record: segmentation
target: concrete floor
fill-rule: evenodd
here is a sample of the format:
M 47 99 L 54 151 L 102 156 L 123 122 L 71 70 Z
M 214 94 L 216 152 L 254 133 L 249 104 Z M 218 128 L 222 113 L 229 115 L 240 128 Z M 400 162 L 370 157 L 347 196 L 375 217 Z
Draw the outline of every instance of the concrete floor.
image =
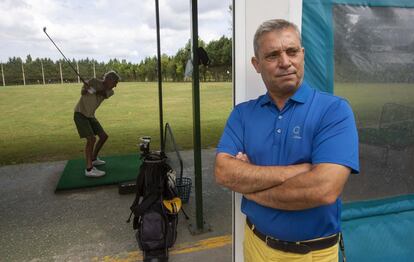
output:
M 384 198 L 400 195 L 410 194 L 414 193 L 414 146 L 406 148 L 403 150 L 389 150 L 388 156 L 384 155 L 386 151 L 383 147 L 373 146 L 372 145 L 360 144 L 360 175 L 350 175 L 349 179 L 344 189 L 343 196 L 343 200 L 346 202 Z
M 140 261 L 142 256 L 138 249 L 132 225 L 125 222 L 129 215 L 129 208 L 135 195 L 119 195 L 117 185 L 66 191 L 55 194 L 54 190 L 67 161 L 51 162 L 0 167 L 0 261 L 125 261 Z M 204 150 L 202 154 L 203 170 L 203 213 L 206 224 L 205 228 L 211 229 L 203 234 L 192 235 L 188 228 L 190 224 L 195 226 L 195 203 L 194 182 L 192 162 L 193 151 L 182 152 L 184 163 L 184 175 L 193 178 L 193 187 L 189 203 L 184 206 L 187 213 L 191 218 L 188 222 L 181 214 L 179 218 L 178 237 L 175 247 L 170 251 L 170 261 L 231 261 L 231 192 L 216 185 L 213 178 L 214 150 Z
M 0 261 L 35 261 L 140 261 L 142 257 L 137 246 L 132 225 L 126 223 L 129 213 L 129 208 L 135 195 L 119 195 L 117 186 L 108 186 L 67 191 L 55 194 L 54 190 L 67 161 L 54 162 L 0 167 Z M 188 228 L 190 224 L 195 225 L 195 201 L 193 169 L 193 151 L 181 152 L 184 162 L 184 175 L 192 178 L 193 186 L 189 204 L 184 206 L 191 218 L 188 222 L 180 215 L 177 243 L 170 253 L 170 261 L 211 261 L 222 262 L 231 261 L 231 192 L 216 185 L 213 178 L 214 150 L 204 150 L 202 154 L 203 170 L 203 210 L 206 227 L 212 230 L 202 234 L 192 235 Z M 365 145 L 360 145 L 361 175 L 351 176 L 344 190 L 344 201 L 352 201 L 377 198 L 414 192 L 413 158 L 414 150 L 391 151 L 385 166 L 382 148 Z

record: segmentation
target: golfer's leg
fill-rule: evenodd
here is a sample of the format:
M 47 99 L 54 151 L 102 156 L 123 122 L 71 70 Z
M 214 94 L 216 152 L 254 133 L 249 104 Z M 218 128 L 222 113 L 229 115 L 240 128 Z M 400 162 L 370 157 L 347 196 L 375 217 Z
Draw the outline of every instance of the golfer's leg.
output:
M 85 154 L 86 164 L 86 168 L 89 169 L 93 167 L 92 162 L 93 155 L 94 149 L 94 147 L 96 140 L 95 136 L 89 136 L 87 137 L 86 138 Z
M 92 161 L 96 160 L 99 153 L 102 147 L 105 143 L 108 138 L 108 136 L 102 126 L 96 118 L 91 118 L 90 120 L 91 126 L 95 135 L 96 135 L 100 138 L 95 146 L 92 157 Z
M 96 160 L 99 153 L 99 152 L 107 140 L 108 138 L 108 136 L 104 131 L 98 134 L 99 139 L 95 146 L 92 157 L 92 160 Z
M 93 120 L 92 118 L 88 118 L 86 117 L 82 114 L 78 112 L 74 112 L 74 121 L 76 125 L 77 129 L 78 132 L 81 139 L 85 138 L 86 140 L 85 151 L 86 169 L 88 169 L 92 168 L 92 155 L 94 147 L 96 140 L 93 128 L 91 119 Z

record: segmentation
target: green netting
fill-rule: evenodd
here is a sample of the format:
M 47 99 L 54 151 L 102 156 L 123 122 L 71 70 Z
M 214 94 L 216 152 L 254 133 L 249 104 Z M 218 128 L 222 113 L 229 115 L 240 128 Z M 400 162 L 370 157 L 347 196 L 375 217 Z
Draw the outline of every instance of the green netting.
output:
M 367 262 L 414 261 L 414 171 L 414 110 L 412 97 L 407 90 L 412 87 L 407 85 L 400 88 L 391 85 L 382 96 L 375 93 L 376 85 L 360 85 L 356 82 L 385 84 L 399 81 L 412 83 L 413 76 L 411 68 L 414 62 L 411 58 L 413 42 L 410 31 L 412 15 L 412 10 L 402 10 L 406 8 L 414 8 L 414 0 L 303 0 L 302 31 L 302 39 L 305 50 L 305 80 L 318 89 L 334 93 L 334 81 L 342 81 L 348 89 L 343 91 L 356 90 L 361 93 L 352 93 L 356 99 L 349 101 L 354 108 L 359 129 L 361 170 L 360 176 L 352 176 L 349 180 L 343 194 L 345 200 L 358 200 L 343 205 L 342 226 L 347 257 L 347 261 Z M 364 92 L 357 88 L 370 88 L 372 93 L 361 97 Z M 404 26 L 403 30 L 396 30 L 399 22 Z M 334 50 L 339 46 L 345 47 L 345 50 Z M 408 14 L 401 21 L 401 13 Z M 402 92 L 400 96 L 395 96 L 395 92 Z M 390 11 L 388 7 L 397 8 Z M 404 37 L 402 42 L 401 32 Z
M 333 13 L 333 7 L 340 4 L 343 5 L 373 7 L 391 7 L 414 8 L 414 1 L 410 0 L 322 0 L 303 0 L 302 15 L 302 41 L 305 48 L 305 80 L 318 89 L 332 93 L 334 89 L 334 36 Z

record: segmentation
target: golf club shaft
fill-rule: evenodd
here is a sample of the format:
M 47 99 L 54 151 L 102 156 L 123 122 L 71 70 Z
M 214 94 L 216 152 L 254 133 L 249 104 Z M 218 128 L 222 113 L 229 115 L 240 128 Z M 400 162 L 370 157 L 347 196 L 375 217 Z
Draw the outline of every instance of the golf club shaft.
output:
M 71 63 L 66 57 L 63 53 L 59 48 L 48 34 L 46 31 L 46 27 L 44 27 L 43 30 L 46 35 L 49 39 L 54 45 L 64 58 L 72 69 L 81 80 L 85 85 L 89 85 L 87 83 L 78 72 Z

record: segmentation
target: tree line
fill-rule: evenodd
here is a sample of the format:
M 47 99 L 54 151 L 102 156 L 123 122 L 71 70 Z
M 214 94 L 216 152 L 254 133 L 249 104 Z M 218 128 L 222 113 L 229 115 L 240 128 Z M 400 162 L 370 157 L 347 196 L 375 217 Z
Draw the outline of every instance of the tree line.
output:
M 19 57 L 11 57 L 7 62 L 2 64 L 2 77 L 4 77 L 4 84 L 9 85 L 62 83 L 78 82 L 78 78 L 66 61 L 62 59 L 54 61 L 49 58 L 39 58 L 33 59 L 29 53 L 24 61 Z M 71 63 L 84 79 L 89 79 L 93 77 L 101 77 L 107 70 L 115 70 L 121 75 L 122 81 L 157 81 L 157 56 L 151 56 L 146 58 L 139 63 L 132 63 L 125 60 L 112 59 L 107 62 L 98 62 L 97 60 L 88 58 L 78 60 L 72 59 Z M 219 39 L 210 41 L 207 45 L 204 41 L 199 40 L 199 46 L 203 48 L 207 52 L 210 62 L 208 66 L 200 65 L 200 81 L 231 81 L 232 77 L 232 39 L 223 36 Z M 191 55 L 190 41 L 188 41 L 184 48 L 179 49 L 175 55 L 171 56 L 164 54 L 161 57 L 161 66 L 163 81 L 172 81 L 176 82 L 190 80 L 184 76 L 187 62 Z
M 403 83 L 414 83 L 414 76 L 412 68 L 414 67 L 414 49 L 413 28 L 410 22 L 413 19 L 408 16 L 396 16 L 396 11 L 388 8 L 378 9 L 374 11 L 367 9 L 358 9 L 343 6 L 335 10 L 334 51 L 335 71 L 335 81 L 340 82 L 362 82 L 373 83 L 377 82 L 382 83 L 388 82 Z M 355 17 L 359 18 L 354 21 Z

